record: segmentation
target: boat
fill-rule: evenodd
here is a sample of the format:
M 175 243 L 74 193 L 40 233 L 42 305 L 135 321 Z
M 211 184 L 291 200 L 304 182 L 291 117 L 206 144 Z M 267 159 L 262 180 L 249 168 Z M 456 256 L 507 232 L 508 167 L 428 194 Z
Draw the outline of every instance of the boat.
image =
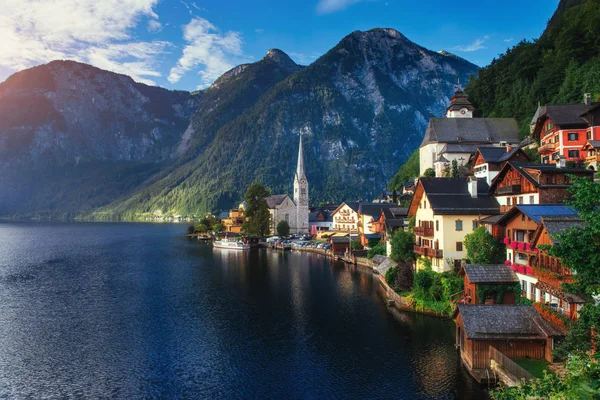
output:
M 216 248 L 229 249 L 242 250 L 246 250 L 250 249 L 250 245 L 246 241 L 245 239 L 229 238 L 225 237 L 220 239 L 213 242 L 213 247 Z

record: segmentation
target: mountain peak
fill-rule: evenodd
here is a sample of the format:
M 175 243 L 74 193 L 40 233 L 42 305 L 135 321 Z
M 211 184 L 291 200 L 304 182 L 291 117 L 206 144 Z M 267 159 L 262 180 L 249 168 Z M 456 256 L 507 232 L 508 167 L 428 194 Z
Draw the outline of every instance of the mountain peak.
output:
M 299 67 L 286 53 L 278 49 L 270 49 L 266 54 L 263 60 L 268 60 L 274 62 L 286 70 L 291 71 L 296 71 Z

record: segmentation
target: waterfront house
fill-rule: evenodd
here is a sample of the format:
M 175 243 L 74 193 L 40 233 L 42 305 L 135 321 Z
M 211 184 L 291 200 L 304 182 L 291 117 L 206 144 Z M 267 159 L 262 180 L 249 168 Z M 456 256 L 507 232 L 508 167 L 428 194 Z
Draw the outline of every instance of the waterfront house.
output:
M 491 349 L 495 349 L 511 359 L 522 359 L 545 360 L 552 363 L 553 358 L 552 354 L 554 343 L 554 338 L 565 335 L 563 331 L 544 320 L 533 306 L 525 305 L 497 305 L 475 304 L 459 304 L 454 314 L 456 325 L 456 345 L 460 352 L 460 356 L 463 364 L 475 379 L 480 382 L 488 380 L 491 363 Z
M 358 234 L 358 226 L 359 218 L 358 214 L 359 202 L 344 202 L 337 208 L 332 212 L 333 224 L 333 230 L 336 232 L 342 232 Z
M 410 205 L 408 215 L 415 217 L 415 244 L 414 251 L 419 256 L 425 257 L 431 262 L 433 271 L 440 272 L 458 270 L 466 256 L 466 252 L 463 245 L 465 235 L 474 231 L 479 220 L 488 216 L 498 214 L 500 210 L 499 204 L 493 197 L 488 195 L 489 186 L 483 179 L 473 180 L 466 178 L 420 178 L 413 199 Z
M 391 243 L 393 234 L 398 230 L 408 230 L 408 208 L 404 207 L 395 207 L 389 208 L 385 207 L 380 210 L 379 216 L 375 221 L 371 223 L 372 227 L 371 229 L 380 235 L 382 242 L 386 244 L 386 253 L 389 257 L 391 253 Z
M 333 230 L 333 222 L 332 211 L 325 209 L 318 208 L 309 213 L 309 229 L 311 234 L 316 234 L 320 232 L 325 232 Z
M 507 145 L 506 147 L 491 146 L 479 147 L 476 150 L 471 162 L 474 176 L 479 179 L 483 178 L 490 184 L 505 164 L 510 161 L 519 162 L 529 162 L 530 160 L 523 150 L 519 147 L 512 147 Z
M 550 104 L 538 108 L 534 117 L 535 121 L 532 131 L 532 137 L 540 141 L 539 153 L 543 164 L 556 164 L 561 157 L 568 161 L 572 161 L 582 164 L 586 158 L 583 147 L 588 140 L 600 140 L 600 103 L 592 103 L 590 94 L 584 94 L 584 103 L 558 104 Z
M 241 233 L 243 224 L 246 219 L 244 213 L 244 203 L 241 203 L 238 208 L 233 209 L 229 210 L 227 217 L 222 219 L 221 222 L 223 224 L 225 232 L 234 233 Z M 221 215 L 224 216 L 224 214 Z
M 512 162 L 508 161 L 493 180 L 490 186 L 490 192 L 500 204 L 502 213 L 507 211 L 515 204 L 553 204 L 562 202 L 570 196 L 568 189 L 571 185 L 569 175 L 592 178 L 593 172 L 582 168 L 559 167 L 554 165 Z
M 569 229 L 583 227 L 584 223 L 576 216 L 570 215 L 568 216 L 545 216 L 540 219 L 540 223 L 533 236 L 532 245 L 537 251 L 531 263 L 531 273 L 535 278 L 535 283 L 532 288 L 536 290 L 534 294 L 530 291 L 530 299 L 547 304 L 554 310 L 570 319 L 577 319 L 580 311 L 584 304 L 592 300 L 586 296 L 567 292 L 562 288 L 562 283 L 573 283 L 574 270 L 563 264 L 559 259 L 548 254 L 547 246 L 554 246 L 558 241 L 559 235 Z
M 600 166 L 600 139 L 598 140 L 588 140 L 583 147 L 583 151 L 585 156 L 585 160 L 587 169 L 594 171 L 598 171 Z M 597 135 L 600 136 L 600 134 Z
M 519 288 L 519 279 L 511 267 L 504 264 L 480 265 L 467 264 L 462 267 L 459 275 L 464 277 L 464 303 L 469 304 L 515 304 L 516 299 L 515 286 Z
M 561 204 L 548 204 L 544 205 L 518 205 L 513 207 L 496 222 L 497 232 L 502 235 L 502 240 L 506 247 L 506 263 L 511 265 L 520 280 L 522 289 L 522 296 L 538 302 L 545 296 L 536 288 L 537 278 L 533 273 L 531 267 L 534 260 L 539 254 L 533 242 L 534 235 L 543 217 L 552 217 L 565 216 L 576 217 L 577 213 L 572 207 Z
M 337 232 L 339 233 L 335 233 L 328 238 L 328 242 L 331 246 L 330 248 L 331 254 L 336 255 L 342 255 L 347 253 L 350 251 L 352 238 L 349 233 L 343 233 Z
M 454 95 L 447 110 L 446 118 L 431 118 L 419 149 L 420 165 L 420 176 L 429 168 L 435 168 L 434 163 L 438 162 L 438 169 L 442 170 L 444 165 L 456 160 L 459 165 L 465 165 L 478 146 L 515 146 L 519 144 L 518 125 L 514 118 L 474 118 L 474 110 L 463 91 L 459 89 Z
M 370 241 L 378 241 L 382 239 L 381 233 L 378 229 L 376 222 L 380 215 L 381 210 L 384 209 L 398 208 L 397 204 L 393 203 L 359 203 L 358 212 L 358 230 L 362 246 L 368 246 Z

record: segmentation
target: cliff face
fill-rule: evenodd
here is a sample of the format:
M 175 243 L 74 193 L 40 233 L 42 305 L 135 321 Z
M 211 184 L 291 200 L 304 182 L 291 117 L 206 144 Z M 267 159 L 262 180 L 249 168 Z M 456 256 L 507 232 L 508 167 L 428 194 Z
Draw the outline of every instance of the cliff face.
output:
M 388 28 L 364 32 L 354 32 L 310 66 L 296 71 L 258 96 L 253 96 L 223 122 L 206 129 L 216 119 L 222 118 L 224 110 L 207 119 L 210 112 L 222 106 L 222 99 L 209 100 L 209 88 L 202 99 L 204 111 L 198 111 L 186 133 L 187 142 L 183 153 L 191 151 L 194 157 L 129 198 L 106 207 L 103 212 L 127 217 L 156 212 L 195 215 L 211 210 L 228 208 L 241 198 L 247 186 L 257 180 L 269 186 L 274 193 L 290 193 L 299 132 L 304 133 L 311 202 L 364 198 L 379 192 L 421 141 L 429 117 L 443 115 L 459 77 L 463 82 L 478 71 L 476 66 L 454 55 L 429 51 L 411 42 L 397 31 Z M 247 78 L 240 78 L 252 68 L 246 65 L 241 72 L 231 71 L 213 85 L 222 90 L 221 80 L 230 85 L 234 79 L 241 81 L 231 85 L 235 100 L 245 99 L 237 89 Z M 278 51 L 278 58 L 288 60 Z

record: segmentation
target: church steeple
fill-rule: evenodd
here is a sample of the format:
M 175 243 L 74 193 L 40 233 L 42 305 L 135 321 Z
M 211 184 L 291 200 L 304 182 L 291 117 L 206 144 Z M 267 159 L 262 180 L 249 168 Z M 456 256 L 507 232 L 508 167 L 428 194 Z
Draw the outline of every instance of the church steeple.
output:
M 302 133 L 300 133 L 299 147 L 298 154 L 297 167 L 295 176 L 295 180 L 301 180 L 302 178 L 306 179 L 306 176 L 304 166 L 303 146 L 302 141 Z

